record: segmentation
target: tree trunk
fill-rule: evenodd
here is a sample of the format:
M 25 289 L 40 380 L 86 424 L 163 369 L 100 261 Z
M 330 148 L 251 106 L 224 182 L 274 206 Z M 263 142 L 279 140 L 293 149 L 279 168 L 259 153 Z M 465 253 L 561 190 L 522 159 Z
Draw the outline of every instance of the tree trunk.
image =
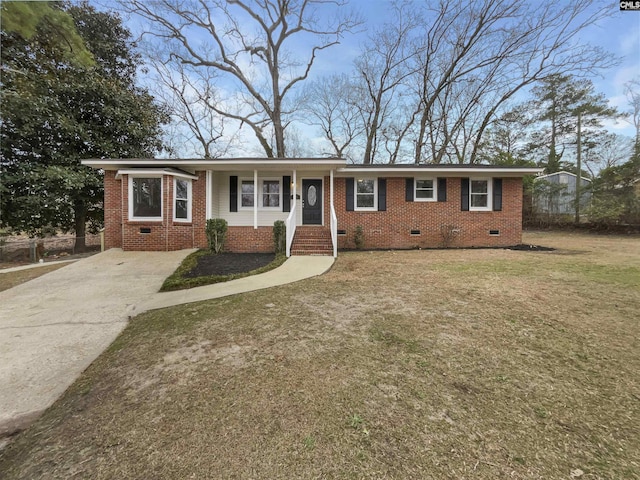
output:
M 575 223 L 578 224 L 580 223 L 580 211 L 581 189 L 581 124 L 581 112 L 578 112 L 577 123 L 577 172 L 575 192 L 576 193 L 575 204 Z
M 85 239 L 86 231 L 86 216 L 87 212 L 86 207 L 83 201 L 76 201 L 74 204 L 74 213 L 75 235 L 74 253 L 81 253 L 86 251 L 86 243 Z

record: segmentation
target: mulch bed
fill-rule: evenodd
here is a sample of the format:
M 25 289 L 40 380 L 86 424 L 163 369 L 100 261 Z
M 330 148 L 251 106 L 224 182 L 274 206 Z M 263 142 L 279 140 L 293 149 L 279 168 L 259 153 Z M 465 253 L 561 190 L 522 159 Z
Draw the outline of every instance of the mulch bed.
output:
M 525 244 L 520 244 L 508 248 L 512 250 L 523 251 L 555 251 L 556 249 L 554 248 L 542 246 Z
M 227 275 L 250 272 L 267 265 L 275 260 L 275 253 L 221 253 L 219 254 L 211 254 L 198 257 L 196 266 L 183 277 L 192 278 L 203 276 L 220 275 Z

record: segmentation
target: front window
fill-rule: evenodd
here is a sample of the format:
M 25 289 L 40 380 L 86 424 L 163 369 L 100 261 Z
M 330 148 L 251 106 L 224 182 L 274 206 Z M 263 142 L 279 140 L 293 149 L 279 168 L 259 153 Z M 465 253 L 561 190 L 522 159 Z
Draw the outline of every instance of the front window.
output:
M 281 181 L 277 179 L 259 179 L 257 186 L 258 198 L 258 207 L 261 209 L 279 209 L 281 205 Z M 255 199 L 254 195 L 255 191 L 254 183 L 253 179 L 241 179 L 240 186 L 240 208 L 253 209 Z
M 130 217 L 134 219 L 162 219 L 162 179 L 159 177 L 130 177 Z
M 174 183 L 174 219 L 178 221 L 191 221 L 191 181 L 185 179 L 175 178 Z
M 490 205 L 490 181 L 487 179 L 470 179 L 470 210 L 490 210 L 491 206 Z
M 377 184 L 375 179 L 358 179 L 356 182 L 356 189 L 355 193 L 356 197 L 355 205 L 358 210 L 376 210 L 376 194 Z
M 264 180 L 262 184 L 262 206 L 266 208 L 278 208 L 280 205 L 280 182 L 276 180 Z
M 435 191 L 435 184 L 433 179 L 416 179 L 415 182 L 415 197 L 414 197 L 416 201 L 431 201 L 435 200 L 436 196 Z
M 253 180 L 243 180 L 241 183 L 241 207 L 254 207 L 254 184 Z

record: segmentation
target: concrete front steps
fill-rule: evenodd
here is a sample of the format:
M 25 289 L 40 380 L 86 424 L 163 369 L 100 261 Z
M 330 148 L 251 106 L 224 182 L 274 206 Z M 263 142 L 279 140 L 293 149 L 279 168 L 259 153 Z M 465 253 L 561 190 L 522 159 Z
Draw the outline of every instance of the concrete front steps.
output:
M 333 255 L 333 248 L 331 240 L 331 234 L 329 229 L 321 226 L 298 226 L 296 229 L 291 250 L 291 255 Z

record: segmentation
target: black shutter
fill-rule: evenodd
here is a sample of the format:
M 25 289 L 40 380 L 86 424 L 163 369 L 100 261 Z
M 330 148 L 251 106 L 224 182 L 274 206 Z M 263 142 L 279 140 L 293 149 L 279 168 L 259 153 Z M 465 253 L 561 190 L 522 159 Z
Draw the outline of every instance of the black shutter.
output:
M 345 178 L 346 188 L 346 211 L 354 211 L 354 178 Z
M 238 212 L 238 176 L 230 176 L 230 193 L 229 202 L 230 200 L 229 208 L 230 212 Z
M 438 178 L 437 181 L 437 201 L 440 202 L 446 202 L 447 198 L 447 183 L 446 178 Z
M 387 207 L 386 205 L 387 191 L 387 183 L 386 178 L 378 178 L 378 211 L 386 211 Z
M 469 211 L 470 200 L 469 189 L 469 178 L 461 178 L 461 211 Z
M 502 178 L 493 178 L 493 211 L 502 211 Z
M 405 201 L 410 202 L 414 201 L 414 178 L 406 178 L 405 185 Z
M 291 196 L 291 176 L 282 176 L 283 188 L 283 197 L 282 212 L 290 212 Z

